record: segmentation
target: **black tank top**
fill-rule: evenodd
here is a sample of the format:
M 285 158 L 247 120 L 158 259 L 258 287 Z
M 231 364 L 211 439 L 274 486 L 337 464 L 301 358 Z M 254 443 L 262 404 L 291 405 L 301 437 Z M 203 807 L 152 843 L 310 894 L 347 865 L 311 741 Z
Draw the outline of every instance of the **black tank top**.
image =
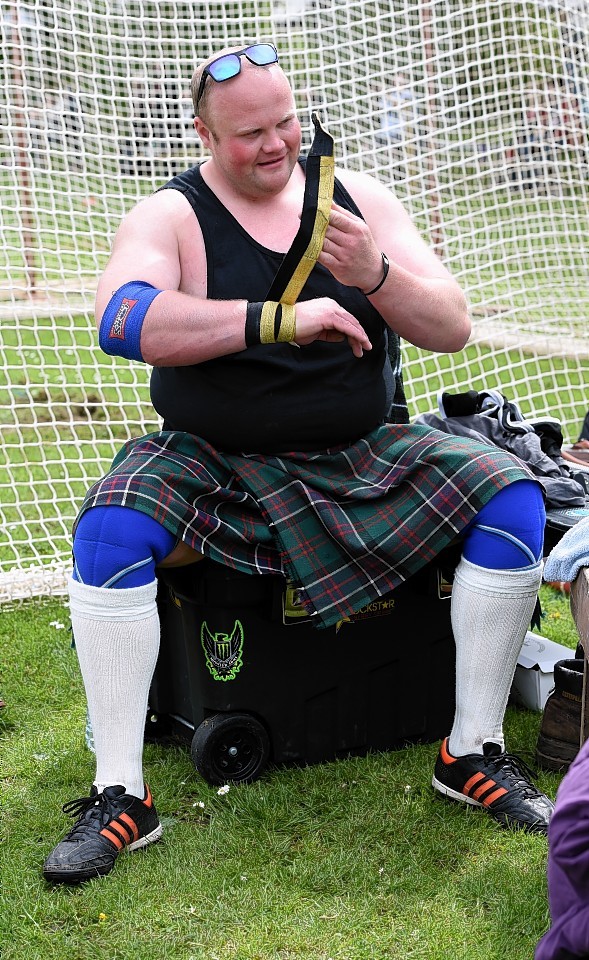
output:
M 319 263 L 313 269 L 298 300 L 330 296 L 358 318 L 374 345 L 361 359 L 355 358 L 347 343 L 315 343 L 301 348 L 283 343 L 257 346 L 196 365 L 153 368 L 151 380 L 151 399 L 166 428 L 197 434 L 221 451 L 273 453 L 316 450 L 355 441 L 387 419 L 392 394 L 395 421 L 408 421 L 400 374 L 391 390 L 383 373 L 383 366 L 390 370 L 384 321 L 360 290 L 339 284 Z M 209 299 L 264 301 L 284 255 L 259 245 L 224 207 L 203 180 L 198 165 L 170 180 L 162 189 L 177 189 L 187 197 L 199 221 L 204 239 L 207 262 L 207 286 Z M 334 198 L 337 203 L 361 216 L 346 189 L 336 180 Z M 398 339 L 393 335 L 388 348 L 398 354 Z

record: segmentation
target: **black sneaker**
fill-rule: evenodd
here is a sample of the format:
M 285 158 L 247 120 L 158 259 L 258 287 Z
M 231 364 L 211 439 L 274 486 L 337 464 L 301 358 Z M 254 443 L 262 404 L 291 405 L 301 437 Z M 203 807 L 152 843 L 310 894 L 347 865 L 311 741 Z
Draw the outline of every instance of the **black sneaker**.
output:
M 521 759 L 501 751 L 500 745 L 487 741 L 483 746 L 484 753 L 455 757 L 450 754 L 447 738 L 442 743 L 436 763 L 432 784 L 435 789 L 446 796 L 464 803 L 485 808 L 502 826 L 525 829 L 532 832 L 546 833 L 553 808 L 553 802 L 538 790 L 527 778 L 533 776 L 532 772 Z
M 160 838 L 162 830 L 149 788 L 146 786 L 143 800 L 126 793 L 122 785 L 106 787 L 100 795 L 94 785 L 89 796 L 73 800 L 63 806 L 63 811 L 73 816 L 79 816 L 75 826 L 55 848 L 44 863 L 43 870 L 44 876 L 49 882 L 75 884 L 110 872 L 119 853 L 124 849 L 131 851 L 144 847 Z

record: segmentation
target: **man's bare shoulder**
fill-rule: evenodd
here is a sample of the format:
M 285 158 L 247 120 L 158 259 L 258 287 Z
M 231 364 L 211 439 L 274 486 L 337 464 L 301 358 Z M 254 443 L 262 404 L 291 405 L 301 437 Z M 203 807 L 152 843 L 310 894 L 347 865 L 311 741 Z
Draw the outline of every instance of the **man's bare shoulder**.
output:
M 119 239 L 137 233 L 145 235 L 159 234 L 163 236 L 169 234 L 178 234 L 191 225 L 193 229 L 197 221 L 190 204 L 186 197 L 176 189 L 163 189 L 139 200 L 126 214 L 120 224 L 117 231 Z
M 372 175 L 365 172 L 354 170 L 336 165 L 335 175 L 347 188 L 351 185 L 366 186 L 379 183 Z
M 390 187 L 372 175 L 364 172 L 338 167 L 336 171 L 336 176 L 357 204 L 360 209 L 371 208 L 377 209 L 379 205 L 384 205 L 385 210 L 401 212 L 402 205 Z
M 181 191 L 173 188 L 162 188 L 138 201 L 131 209 L 127 215 L 135 217 L 159 215 L 163 213 L 183 215 L 191 209 L 189 201 Z

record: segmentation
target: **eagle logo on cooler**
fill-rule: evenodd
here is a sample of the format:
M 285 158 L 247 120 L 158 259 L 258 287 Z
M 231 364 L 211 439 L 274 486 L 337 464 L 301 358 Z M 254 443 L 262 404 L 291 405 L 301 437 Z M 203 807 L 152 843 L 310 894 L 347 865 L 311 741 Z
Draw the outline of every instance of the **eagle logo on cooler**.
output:
M 125 340 L 125 325 L 131 311 L 138 301 L 124 297 L 121 304 L 118 309 L 113 321 L 108 338 L 113 338 Z
M 235 679 L 243 664 L 242 657 L 244 637 L 244 631 L 240 620 L 235 620 L 231 634 L 220 632 L 212 633 L 204 620 L 201 626 L 201 644 L 205 654 L 206 664 L 214 680 L 227 681 Z

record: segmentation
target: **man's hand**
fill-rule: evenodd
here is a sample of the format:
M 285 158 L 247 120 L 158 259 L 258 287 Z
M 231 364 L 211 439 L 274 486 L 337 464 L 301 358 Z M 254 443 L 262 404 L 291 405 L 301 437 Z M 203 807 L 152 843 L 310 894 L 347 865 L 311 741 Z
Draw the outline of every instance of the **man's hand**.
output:
M 317 260 L 329 270 L 336 279 L 347 286 L 355 286 L 364 291 L 373 289 L 382 278 L 382 262 L 381 253 L 366 222 L 362 219 L 333 202 L 322 250 Z
M 333 300 L 329 298 L 314 299 L 296 303 L 296 331 L 295 342 L 301 346 L 307 345 L 317 340 L 329 342 L 340 342 L 347 340 L 355 356 L 361 358 L 364 351 L 372 349 L 371 343 L 364 329 L 355 317 Z

